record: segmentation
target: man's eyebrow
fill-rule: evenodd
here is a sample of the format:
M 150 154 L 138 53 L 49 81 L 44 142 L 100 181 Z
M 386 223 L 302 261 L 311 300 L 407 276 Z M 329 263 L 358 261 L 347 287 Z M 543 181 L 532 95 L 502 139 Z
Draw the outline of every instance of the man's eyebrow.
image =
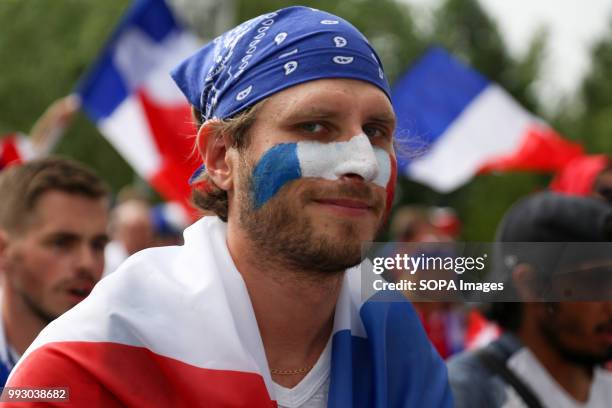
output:
M 319 107 L 311 107 L 306 109 L 293 112 L 284 117 L 283 119 L 290 121 L 309 119 L 333 119 L 342 116 L 342 114 L 332 109 L 328 109 Z M 368 121 L 371 121 L 392 126 L 396 125 L 396 119 L 395 115 L 383 112 L 368 115 Z
M 327 109 L 319 107 L 310 107 L 305 109 L 295 111 L 286 115 L 283 119 L 290 121 L 308 119 L 329 119 L 336 118 L 341 116 L 338 112 L 331 109 Z
M 67 231 L 58 231 L 48 234 L 45 238 L 45 242 L 50 242 L 58 239 L 70 241 L 77 241 L 82 239 L 83 237 L 79 234 Z M 110 237 L 106 234 L 99 234 L 91 238 L 92 241 L 109 241 Z
M 49 234 L 45 237 L 45 241 L 48 242 L 59 239 L 64 240 L 76 241 L 80 239 L 79 235 L 71 232 L 65 231 L 56 231 L 58 232 L 53 232 Z
M 369 120 L 375 122 L 388 125 L 395 126 L 396 124 L 396 119 L 395 115 L 390 114 L 386 113 L 378 113 L 369 116 Z
M 107 243 L 110 241 L 110 238 L 108 234 L 100 234 L 98 235 L 97 235 L 92 238 L 92 241 L 103 241 Z

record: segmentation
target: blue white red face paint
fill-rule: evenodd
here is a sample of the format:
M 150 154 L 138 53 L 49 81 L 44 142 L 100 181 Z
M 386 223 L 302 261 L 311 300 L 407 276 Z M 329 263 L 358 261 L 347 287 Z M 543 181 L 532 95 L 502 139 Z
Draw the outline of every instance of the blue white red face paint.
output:
M 360 176 L 364 181 L 375 184 L 387 190 L 387 208 L 389 208 L 392 200 L 396 173 L 396 160 L 384 150 L 378 147 L 374 147 L 366 135 L 360 134 L 347 141 L 326 143 L 315 141 L 302 141 L 294 143 L 283 143 L 275 145 L 264 153 L 254 168 L 252 176 L 253 183 L 252 188 L 255 208 L 259 208 L 276 195 L 281 188 L 289 182 L 303 177 L 318 178 L 329 180 L 339 180 L 343 175 L 352 174 Z

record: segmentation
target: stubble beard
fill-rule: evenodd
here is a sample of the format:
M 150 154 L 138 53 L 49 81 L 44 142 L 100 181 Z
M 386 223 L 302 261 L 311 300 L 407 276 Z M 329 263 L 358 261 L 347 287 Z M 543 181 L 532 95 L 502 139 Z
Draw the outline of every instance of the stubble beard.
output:
M 3 284 L 9 286 L 15 297 L 18 297 L 25 306 L 29 309 L 31 313 L 39 319 L 46 325 L 57 318 L 59 314 L 54 313 L 45 308 L 41 299 L 38 299 L 30 293 L 27 290 L 20 282 L 19 279 L 14 280 L 11 278 L 4 280 Z M 25 263 L 25 254 L 19 254 L 13 259 L 8 267 L 14 271 L 17 275 L 31 275 Z
M 302 275 L 307 278 L 318 279 L 322 276 L 334 276 L 343 272 L 347 269 L 360 263 L 362 259 L 361 242 L 354 242 L 358 232 L 354 224 L 347 220 L 339 220 L 336 226 L 339 231 L 336 238 L 315 231 L 312 220 L 305 214 L 305 205 L 315 196 L 315 191 L 309 189 L 294 200 L 287 199 L 284 195 L 293 182 L 288 183 L 271 199 L 260 208 L 255 208 L 253 197 L 253 180 L 251 174 L 252 167 L 243 162 L 240 167 L 241 193 L 239 197 L 239 222 L 251 241 L 259 259 L 269 264 L 279 265 Z M 345 194 L 353 196 L 366 193 L 353 191 L 344 191 Z
M 558 316 L 548 316 L 550 318 L 540 321 L 539 328 L 544 337 L 553 349 L 566 361 L 576 365 L 591 369 L 596 366 L 604 363 L 612 359 L 612 347 L 608 347 L 607 351 L 600 353 L 589 352 L 585 350 L 577 350 L 565 345 L 558 334 L 569 331 L 574 331 L 577 329 L 558 323 Z
M 48 311 L 38 302 L 25 292 L 21 291 L 19 294 L 25 304 L 35 316 L 36 316 L 46 325 L 56 319 L 59 315 Z

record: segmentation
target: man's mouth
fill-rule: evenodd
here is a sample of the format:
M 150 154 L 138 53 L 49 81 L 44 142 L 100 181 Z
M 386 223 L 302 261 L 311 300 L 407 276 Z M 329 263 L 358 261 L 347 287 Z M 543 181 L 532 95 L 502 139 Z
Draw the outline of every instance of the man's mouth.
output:
M 333 198 L 329 199 L 318 199 L 314 200 L 317 204 L 321 205 L 330 210 L 342 215 L 355 216 L 365 215 L 365 214 L 374 210 L 374 206 L 371 205 L 366 201 L 354 199 L 338 198 Z
M 370 209 L 373 207 L 369 203 L 360 200 L 350 199 L 321 199 L 317 200 L 314 200 L 322 204 L 339 206 L 341 207 L 345 207 L 359 209 Z
M 68 287 L 66 291 L 70 297 L 74 300 L 80 301 L 87 297 L 91 292 L 93 289 L 93 285 L 84 285 L 82 286 L 72 286 Z

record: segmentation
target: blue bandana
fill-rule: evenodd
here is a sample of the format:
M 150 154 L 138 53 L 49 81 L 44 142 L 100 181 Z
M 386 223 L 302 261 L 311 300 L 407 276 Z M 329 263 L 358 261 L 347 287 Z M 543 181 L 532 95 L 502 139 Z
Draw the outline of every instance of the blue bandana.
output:
M 247 21 L 217 38 L 181 64 L 171 74 L 174 80 L 192 105 L 201 112 L 203 121 L 215 118 L 228 118 L 261 100 L 282 90 L 301 83 L 324 78 L 345 78 L 362 80 L 374 84 L 389 96 L 390 92 L 379 58 L 364 36 L 348 22 L 329 13 L 305 7 L 288 7 Z

